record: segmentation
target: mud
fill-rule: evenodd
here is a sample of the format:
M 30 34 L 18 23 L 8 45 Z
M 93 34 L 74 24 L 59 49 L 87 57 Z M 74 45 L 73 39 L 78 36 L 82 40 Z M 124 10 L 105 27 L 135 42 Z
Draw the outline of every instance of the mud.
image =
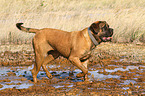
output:
M 5 52 L 0 53 L 1 58 L 0 69 L 0 95 L 3 96 L 7 95 L 18 96 L 22 95 L 25 96 L 33 96 L 31 95 L 38 96 L 66 96 L 64 95 L 71 96 L 76 96 L 74 95 L 81 96 L 91 96 L 102 95 L 102 96 L 106 95 L 121 96 L 119 95 L 137 96 L 141 96 L 145 95 L 145 63 L 141 62 L 133 63 L 135 62 L 122 62 L 121 59 L 123 58 L 116 57 L 112 55 L 104 53 L 100 55 L 96 55 L 91 58 L 88 66 L 89 72 L 88 76 L 89 80 L 90 81 L 84 81 L 83 78 L 76 78 L 76 74 L 82 71 L 78 70 L 75 66 L 74 68 L 69 61 L 64 58 L 61 57 L 54 61 L 49 63 L 47 67 L 50 72 L 53 76 L 53 79 L 51 79 L 47 78 L 46 73 L 41 69 L 37 76 L 38 80 L 38 83 L 34 84 L 32 78 L 31 70 L 33 69 L 34 59 L 34 53 L 30 51 L 28 52 L 26 51 L 14 52 L 7 51 Z M 72 72 L 71 70 L 73 70 L 73 74 Z

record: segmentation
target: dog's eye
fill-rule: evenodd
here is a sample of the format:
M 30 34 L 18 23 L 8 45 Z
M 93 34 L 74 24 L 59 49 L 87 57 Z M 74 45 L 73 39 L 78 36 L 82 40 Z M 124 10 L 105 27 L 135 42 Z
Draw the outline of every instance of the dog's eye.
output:
M 107 27 L 106 26 L 102 29 L 107 30 Z

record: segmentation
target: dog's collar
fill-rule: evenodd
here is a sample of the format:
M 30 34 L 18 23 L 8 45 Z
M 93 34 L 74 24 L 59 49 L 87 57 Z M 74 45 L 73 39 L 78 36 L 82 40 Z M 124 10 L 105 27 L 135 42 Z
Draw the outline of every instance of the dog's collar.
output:
M 91 39 L 95 46 L 99 45 L 99 44 L 95 38 L 92 34 L 89 26 L 88 28 L 88 33 Z

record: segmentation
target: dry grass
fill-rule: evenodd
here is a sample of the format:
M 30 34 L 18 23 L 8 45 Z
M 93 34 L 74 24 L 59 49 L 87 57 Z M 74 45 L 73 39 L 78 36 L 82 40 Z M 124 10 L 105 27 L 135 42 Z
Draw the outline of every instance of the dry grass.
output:
M 18 44 L 25 43 L 30 43 L 32 38 L 34 34 L 27 33 L 19 31 L 14 25 L 18 22 L 23 22 L 25 27 L 26 26 L 36 28 L 42 28 L 47 27 L 60 29 L 68 31 L 80 30 L 88 26 L 93 22 L 99 20 L 104 20 L 108 22 L 113 29 L 114 27 L 114 42 L 137 42 L 140 40 L 145 41 L 145 26 L 144 28 L 145 20 L 145 0 L 85 0 L 81 1 L 77 0 L 0 0 L 0 44 L 7 44 L 14 43 Z
M 131 44 L 127 44 L 111 43 L 103 43 L 105 44 L 100 44 L 100 45 L 96 47 L 95 55 L 100 54 L 104 52 L 107 54 L 109 54 L 109 56 L 113 56 L 121 62 L 128 62 L 137 63 L 141 63 L 145 62 L 145 46 L 141 45 Z

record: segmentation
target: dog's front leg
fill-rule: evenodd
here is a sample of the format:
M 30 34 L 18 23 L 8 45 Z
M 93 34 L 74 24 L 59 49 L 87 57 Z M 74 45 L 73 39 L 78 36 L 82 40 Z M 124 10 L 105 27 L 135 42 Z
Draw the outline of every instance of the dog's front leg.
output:
M 83 73 L 81 73 L 81 77 L 84 77 L 85 80 L 87 77 L 88 70 L 86 66 L 83 65 L 78 57 L 74 57 L 72 56 L 68 58 L 70 59 L 69 60 L 76 66 L 81 70 L 82 70 Z
M 83 73 L 79 73 L 75 76 L 79 78 L 79 77 L 83 77 L 83 75 L 85 79 L 85 82 L 88 78 L 87 74 L 84 76 L 84 74 Z M 87 68 L 87 67 L 89 60 L 88 60 L 81 62 L 86 68 Z
M 88 68 L 88 64 L 89 60 L 85 60 L 87 61 L 82 62 L 83 65 L 87 68 Z M 88 76 L 87 73 L 84 77 L 86 81 L 88 80 Z

